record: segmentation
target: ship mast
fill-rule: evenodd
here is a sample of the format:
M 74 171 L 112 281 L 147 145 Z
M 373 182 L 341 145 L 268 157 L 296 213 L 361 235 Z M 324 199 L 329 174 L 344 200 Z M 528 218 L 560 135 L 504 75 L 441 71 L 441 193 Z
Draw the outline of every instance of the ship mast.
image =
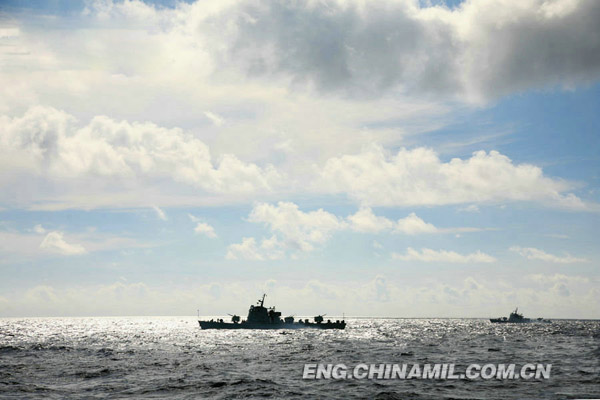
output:
M 259 300 L 261 308 L 262 306 L 263 308 L 264 302 L 264 300 L 266 296 L 266 294 L 263 294 L 262 300 Z

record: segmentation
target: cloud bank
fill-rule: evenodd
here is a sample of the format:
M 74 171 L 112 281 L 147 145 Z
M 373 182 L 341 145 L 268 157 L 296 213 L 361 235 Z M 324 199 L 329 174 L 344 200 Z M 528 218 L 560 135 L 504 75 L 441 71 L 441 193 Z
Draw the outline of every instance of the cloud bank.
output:
M 558 0 L 503 1 L 499 0 L 465 1 L 452 10 L 442 6 L 424 7 L 416 0 L 364 2 L 360 1 L 282 2 L 273 0 L 264 2 L 241 2 L 226 10 L 220 17 L 218 26 L 230 26 L 225 45 L 227 61 L 241 63 L 250 76 L 284 76 L 295 82 L 309 83 L 322 91 L 338 91 L 364 96 L 376 96 L 395 90 L 447 96 L 466 101 L 483 101 L 527 89 L 558 85 L 566 87 L 593 81 L 600 78 L 600 5 L 594 1 Z
M 515 287 L 512 281 L 490 281 L 469 277 L 450 283 L 409 285 L 382 275 L 367 277 L 363 281 L 336 283 L 314 279 L 300 282 L 260 281 L 234 281 L 226 283 L 190 283 L 184 286 L 154 285 L 141 281 L 129 282 L 122 280 L 106 284 L 86 285 L 70 288 L 48 285 L 32 285 L 23 290 L 7 292 L 0 296 L 0 316 L 7 316 L 156 315 L 174 315 L 180 320 L 182 311 L 190 308 L 190 304 L 197 305 L 203 315 L 225 315 L 236 310 L 255 299 L 256 294 L 267 290 L 270 296 L 277 299 L 277 307 L 300 316 L 311 316 L 325 304 L 330 315 L 351 314 L 396 317 L 486 317 L 503 315 L 517 303 L 531 315 L 542 315 L 548 318 L 598 318 L 600 293 L 596 282 L 577 276 L 548 276 L 549 282 L 539 280 L 537 276 L 524 276 L 527 286 Z M 196 323 L 190 314 L 189 324 Z
M 335 157 L 328 160 L 324 166 L 321 173 L 323 187 L 334 193 L 345 193 L 364 204 L 379 206 L 441 205 L 468 203 L 482 203 L 512 201 L 531 201 L 544 203 L 555 207 L 584 210 L 591 207 L 573 194 L 565 193 L 573 187 L 567 182 L 544 176 L 542 169 L 534 165 L 524 164 L 515 165 L 508 157 L 496 151 L 477 151 L 468 159 L 454 158 L 448 162 L 443 162 L 433 150 L 427 148 L 401 149 L 395 154 L 390 154 L 379 146 L 372 146 L 358 154 Z
M 259 203 L 255 204 L 247 219 L 249 222 L 261 224 L 268 228 L 272 236 L 268 239 L 262 239 L 260 246 L 255 238 L 245 237 L 241 243 L 229 245 L 227 259 L 271 260 L 280 259 L 289 253 L 294 258 L 300 253 L 310 252 L 326 242 L 337 232 L 354 232 L 366 234 L 379 234 L 383 233 L 411 235 L 459 232 L 474 232 L 480 230 L 476 228 L 446 228 L 440 229 L 418 217 L 415 213 L 411 213 L 406 217 L 394 221 L 386 217 L 376 215 L 370 207 L 362 207 L 355 213 L 344 218 L 321 209 L 307 212 L 300 210 L 299 206 L 291 202 L 278 202 L 277 204 Z
M 12 174 L 0 177 L 0 186 L 14 188 L 8 202 L 22 204 L 33 198 L 47 208 L 161 206 L 202 201 L 213 204 L 238 198 L 266 201 L 306 193 L 340 193 L 368 206 L 436 205 L 504 201 L 533 201 L 571 209 L 590 208 L 571 193 L 572 185 L 544 175 L 539 167 L 515 163 L 498 152 L 478 152 L 468 159 L 444 162 L 429 148 L 412 148 L 389 155 L 383 149 L 400 144 L 404 134 L 430 131 L 444 125 L 456 102 L 484 101 L 535 87 L 561 86 L 570 88 L 600 78 L 599 4 L 593 1 L 559 0 L 499 0 L 467 1 L 453 9 L 437 6 L 422 6 L 415 0 L 366 2 L 358 1 L 285 2 L 271 1 L 204 1 L 163 8 L 137 1 L 89 3 L 78 24 L 71 26 L 65 17 L 44 18 L 44 24 L 62 29 L 40 29 L 35 20 L 11 20 L 2 37 L 0 83 L 4 90 L 0 102 L 0 166 Z M 434 93 L 434 100 L 422 98 L 421 93 Z
M 575 187 L 568 182 L 545 176 L 541 168 L 528 164 L 515 164 L 506 156 L 496 151 L 480 151 L 465 159 L 456 158 L 444 163 L 433 150 L 428 148 L 401 149 L 394 155 L 377 145 L 369 146 L 359 153 L 332 157 L 308 170 L 304 166 L 281 169 L 269 164 L 261 165 L 243 161 L 231 154 L 225 154 L 215 161 L 208 146 L 191 131 L 162 127 L 150 122 L 117 121 L 104 116 L 96 116 L 86 124 L 79 123 L 75 117 L 63 111 L 48 107 L 33 107 L 19 117 L 0 116 L 0 167 L 12 173 L 0 176 L 0 187 L 12 187 L 1 196 L 8 203 L 32 202 L 32 197 L 39 202 L 54 203 L 53 207 L 70 207 L 156 207 L 181 202 L 189 204 L 213 197 L 227 198 L 231 201 L 311 194 L 343 194 L 366 206 L 427 206 L 468 203 L 493 203 L 509 201 L 529 201 L 566 209 L 585 210 L 598 209 L 595 204 L 587 204 L 570 192 Z M 366 225 L 370 216 L 359 214 L 355 218 L 355 229 L 375 229 Z M 417 228 L 415 219 L 398 230 L 422 229 L 432 231 L 432 227 L 423 225 Z
M 0 117 L 0 166 L 12 173 L 2 177 L 0 184 L 6 186 L 23 184 L 20 180 L 25 175 L 62 186 L 92 183 L 93 187 L 103 187 L 107 192 L 126 191 L 132 188 L 172 185 L 191 188 L 201 193 L 253 194 L 259 191 L 268 193 L 281 179 L 280 175 L 270 164 L 262 168 L 252 163 L 245 163 L 229 153 L 218 160 L 213 160 L 208 146 L 188 132 L 175 128 L 169 129 L 147 122 L 116 121 L 104 116 L 96 116 L 86 125 L 79 124 L 73 116 L 51 107 L 33 107 L 21 117 Z M 167 218 L 157 205 L 152 205 L 160 219 Z M 149 200 L 139 196 L 136 206 Z

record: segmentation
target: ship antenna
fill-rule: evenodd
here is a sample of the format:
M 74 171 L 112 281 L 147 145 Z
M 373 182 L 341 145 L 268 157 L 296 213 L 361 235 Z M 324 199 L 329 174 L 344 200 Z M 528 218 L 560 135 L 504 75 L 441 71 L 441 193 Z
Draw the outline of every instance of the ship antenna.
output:
M 261 306 L 262 308 L 264 304 L 264 300 L 266 296 L 266 294 L 263 294 L 263 296 L 261 302 Z

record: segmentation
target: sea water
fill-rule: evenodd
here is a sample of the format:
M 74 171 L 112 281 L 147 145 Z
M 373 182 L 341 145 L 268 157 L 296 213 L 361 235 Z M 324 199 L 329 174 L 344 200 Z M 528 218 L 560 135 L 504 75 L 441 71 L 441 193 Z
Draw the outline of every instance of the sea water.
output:
M 92 318 L 0 318 L 0 398 L 62 399 L 69 398 L 163 398 L 178 399 L 211 398 L 343 398 L 406 399 L 550 399 L 600 398 L 600 321 L 556 320 L 549 324 L 493 324 L 483 319 L 386 319 L 346 318 L 346 330 L 200 330 L 196 317 L 96 317 Z M 361 363 L 421 364 L 454 363 L 458 371 L 470 364 L 552 364 L 550 379 L 512 380 L 426 379 L 364 380 L 302 379 L 303 369 L 306 363 L 343 364 L 351 367 Z

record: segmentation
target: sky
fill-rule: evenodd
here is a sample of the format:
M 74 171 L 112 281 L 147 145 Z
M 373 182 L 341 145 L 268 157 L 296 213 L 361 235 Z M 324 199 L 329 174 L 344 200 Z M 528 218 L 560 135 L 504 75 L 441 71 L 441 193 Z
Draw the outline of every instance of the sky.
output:
M 447 1 L 388 0 L 254 1 L 7 1 L 0 6 L 0 317 L 57 316 L 241 314 L 263 294 L 285 314 L 409 317 L 499 317 L 518 307 L 526 316 L 554 318 L 600 318 L 600 131 L 600 2 L 592 0 L 513 0 Z

